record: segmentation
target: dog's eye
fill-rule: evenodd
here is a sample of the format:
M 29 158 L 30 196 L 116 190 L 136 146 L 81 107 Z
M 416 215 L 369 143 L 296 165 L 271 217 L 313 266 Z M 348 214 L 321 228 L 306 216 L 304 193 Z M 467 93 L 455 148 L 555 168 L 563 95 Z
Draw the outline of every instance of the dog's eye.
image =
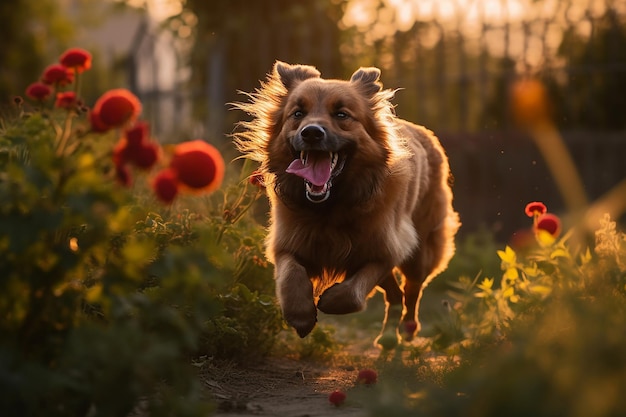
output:
M 297 110 L 293 112 L 292 116 L 297 119 L 300 119 L 304 117 L 305 116 L 304 112 L 300 110 Z
M 335 113 L 335 117 L 342 120 L 346 119 L 350 116 L 345 112 L 343 111 L 339 111 Z

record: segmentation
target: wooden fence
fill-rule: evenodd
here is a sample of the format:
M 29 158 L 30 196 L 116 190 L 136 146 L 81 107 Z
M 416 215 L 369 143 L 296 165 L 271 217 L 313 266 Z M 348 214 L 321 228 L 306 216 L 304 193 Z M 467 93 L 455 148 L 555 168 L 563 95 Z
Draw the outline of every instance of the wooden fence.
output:
M 192 136 L 204 137 L 229 149 L 225 136 L 243 115 L 229 111 L 226 103 L 243 99 L 236 91 L 252 91 L 270 69 L 274 59 L 316 65 L 326 77 L 348 77 L 357 66 L 372 65 L 382 68 L 385 86 L 400 89 L 395 100 L 398 115 L 437 131 L 448 152 L 455 181 L 455 205 L 463 219 L 465 233 L 485 225 L 502 240 L 527 223 L 522 211 L 526 201 L 543 200 L 557 213 L 565 208 L 550 174 L 532 142 L 512 126 L 507 109 L 509 84 L 518 77 L 531 75 L 542 80 L 552 99 L 555 120 L 581 173 L 589 198 L 596 198 L 626 177 L 626 48 L 626 1 L 594 0 L 517 1 L 503 0 L 489 4 L 499 4 L 498 14 L 481 6 L 487 2 L 408 1 L 418 19 L 401 26 L 402 12 L 384 14 L 380 8 L 370 26 L 337 29 L 337 21 L 332 21 L 318 5 L 324 2 L 284 2 L 295 10 L 269 8 L 252 16 L 246 14 L 245 1 L 237 12 L 238 25 L 228 25 L 205 36 L 202 45 L 195 45 L 195 67 L 185 69 L 176 39 L 167 40 L 179 66 L 192 73 L 191 77 L 180 77 L 165 90 L 156 83 L 134 83 L 161 140 L 168 142 Z M 147 30 L 137 36 L 131 63 L 141 63 L 153 71 L 153 80 L 159 80 L 159 45 L 154 34 Z M 131 81 L 139 76 L 137 65 L 128 67 Z M 392 31 L 378 35 L 375 30 L 379 22 Z M 418 8 L 427 3 L 432 7 L 427 13 Z M 516 3 L 528 7 L 522 12 L 513 7 Z M 454 5 L 452 11 L 442 8 L 443 3 Z

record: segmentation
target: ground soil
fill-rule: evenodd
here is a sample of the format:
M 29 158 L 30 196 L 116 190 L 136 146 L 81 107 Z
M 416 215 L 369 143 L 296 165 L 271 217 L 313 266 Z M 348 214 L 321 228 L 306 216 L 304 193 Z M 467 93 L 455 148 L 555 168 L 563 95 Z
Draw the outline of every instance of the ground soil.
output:
M 265 358 L 262 362 L 253 365 L 243 366 L 233 366 L 223 365 L 216 367 L 211 366 L 201 372 L 200 377 L 216 405 L 217 409 L 214 415 L 221 417 L 251 416 L 318 417 L 324 416 L 347 417 L 365 416 L 365 412 L 357 406 L 348 404 L 338 407 L 328 402 L 329 393 L 338 389 L 344 390 L 354 385 L 358 371 L 351 365 L 324 365 L 319 363 L 283 358 Z
M 276 354 L 248 364 L 220 363 L 208 361 L 199 368 L 199 376 L 207 394 L 216 407 L 214 415 L 218 417 L 263 416 L 292 417 L 353 417 L 368 416 L 368 411 L 355 402 L 349 401 L 338 407 L 329 402 L 329 394 L 335 390 L 348 391 L 356 386 L 358 371 L 365 368 L 377 368 L 383 355 L 373 342 L 379 331 L 384 307 L 381 300 L 374 298 L 366 311 L 346 316 L 321 316 L 318 325 L 326 325 L 333 329 L 333 338 L 337 343 L 338 349 L 327 359 L 305 360 L 289 354 Z M 299 342 L 289 338 L 284 343 L 290 347 L 281 351 L 294 352 L 293 345 Z M 426 360 L 433 366 L 440 358 L 432 357 Z M 440 304 L 440 297 L 432 297 L 434 307 Z M 420 344 L 416 339 L 413 344 Z

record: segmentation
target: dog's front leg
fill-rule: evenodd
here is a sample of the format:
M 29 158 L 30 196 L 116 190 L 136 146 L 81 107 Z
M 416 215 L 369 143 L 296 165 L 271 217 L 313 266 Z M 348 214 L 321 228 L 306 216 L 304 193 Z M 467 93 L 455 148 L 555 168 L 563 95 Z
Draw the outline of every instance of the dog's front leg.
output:
M 300 337 L 304 337 L 310 333 L 316 324 L 317 318 L 317 312 L 313 296 L 313 286 L 304 266 L 298 263 L 293 255 L 286 253 L 276 255 L 275 265 L 276 292 L 282 311 L 284 318 L 290 326 L 294 327 Z
M 329 288 L 320 296 L 317 306 L 322 312 L 329 314 L 346 314 L 356 312 L 361 310 L 365 307 L 368 294 L 388 275 L 391 267 L 381 263 L 368 263 L 356 272 L 347 276 L 343 282 L 334 285 Z

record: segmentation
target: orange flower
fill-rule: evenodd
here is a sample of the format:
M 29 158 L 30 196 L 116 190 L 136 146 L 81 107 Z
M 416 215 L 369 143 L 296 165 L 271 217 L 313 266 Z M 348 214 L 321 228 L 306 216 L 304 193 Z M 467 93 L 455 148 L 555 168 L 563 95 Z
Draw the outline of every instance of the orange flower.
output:
M 149 142 L 133 143 L 129 142 L 126 137 L 122 137 L 115 146 L 113 150 L 113 160 L 116 166 L 121 166 L 129 162 L 138 168 L 146 170 L 150 169 L 157 161 L 159 157 L 159 148 L 157 144 Z
M 52 93 L 52 89 L 47 85 L 40 82 L 36 82 L 31 84 L 26 88 L 25 92 L 28 97 L 35 100 L 42 101 L 49 97 Z
M 173 170 L 169 169 L 165 169 L 158 173 L 154 179 L 152 185 L 154 191 L 158 199 L 167 204 L 171 203 L 174 199 L 178 193 L 178 183 L 176 178 L 176 174 Z
M 62 65 L 58 64 L 54 64 L 47 67 L 44 71 L 42 75 L 42 82 L 46 84 L 63 86 L 69 84 L 71 84 L 74 80 L 74 75 L 69 69 Z
M 201 140 L 195 140 L 176 145 L 173 157 L 170 163 L 170 167 L 175 171 L 179 182 L 191 191 L 200 192 L 208 192 L 213 191 L 220 186 L 224 176 L 225 166 L 224 161 L 219 151 L 211 145 Z
M 62 92 L 57 94 L 55 106 L 59 108 L 63 108 L 69 110 L 76 108 L 77 104 L 77 100 L 75 92 Z
M 140 101 L 133 93 L 126 89 L 114 89 L 106 92 L 96 101 L 93 110 L 99 117 L 100 121 L 111 128 L 124 126 L 126 124 L 135 120 L 141 112 L 142 108 Z
M 60 58 L 60 62 L 63 66 L 76 72 L 80 73 L 91 68 L 91 64 L 92 58 L 91 54 L 87 51 L 83 49 L 79 48 L 70 48 L 62 54 Z
M 535 217 L 543 214 L 547 212 L 547 207 L 541 202 L 531 202 L 527 204 L 525 208 L 525 212 L 528 217 Z
M 561 229 L 561 224 L 560 220 L 556 215 L 549 213 L 545 213 L 537 218 L 537 221 L 534 227 L 536 233 L 540 233 L 541 231 L 546 232 L 554 238 L 558 237 L 560 233 Z

